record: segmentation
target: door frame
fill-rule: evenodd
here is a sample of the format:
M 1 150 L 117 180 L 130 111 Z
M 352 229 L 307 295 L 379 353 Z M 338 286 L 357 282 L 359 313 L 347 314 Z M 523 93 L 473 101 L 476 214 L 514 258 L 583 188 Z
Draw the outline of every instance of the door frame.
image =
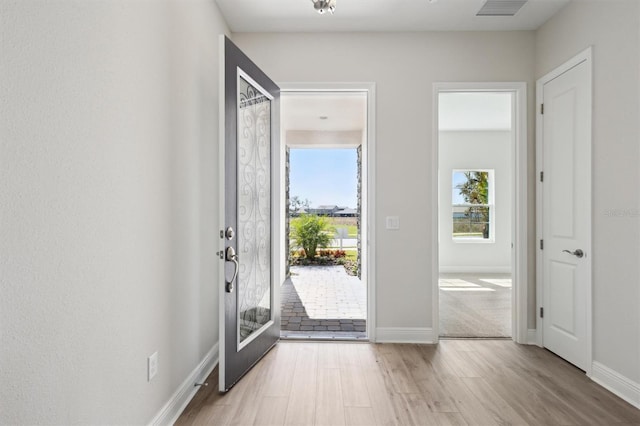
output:
M 543 237 L 543 185 L 539 178 L 540 174 L 544 169 L 543 158 L 543 147 L 544 143 L 543 134 L 543 127 L 541 106 L 544 102 L 544 85 L 586 61 L 589 78 L 593 83 L 593 72 L 592 47 L 590 46 L 536 81 L 536 241 L 540 241 Z M 592 216 L 593 203 L 591 199 L 591 209 L 589 213 L 590 230 L 588 241 L 585 245 L 590 258 L 590 267 L 588 273 L 589 277 L 586 294 L 586 311 L 587 315 L 586 328 L 586 345 L 587 349 L 586 360 L 586 374 L 589 378 L 592 374 L 593 354 L 593 307 L 592 303 L 593 281 L 591 254 L 593 253 L 592 246 Z M 536 255 L 536 313 L 537 331 L 536 342 L 538 346 L 544 347 L 544 332 L 543 323 L 544 319 L 540 317 L 540 310 L 542 306 L 544 293 L 543 254 L 539 244 L 537 244 Z M 591 141 L 590 145 L 592 150 L 592 114 L 590 114 L 587 125 Z M 593 93 L 593 86 L 591 86 L 588 98 L 591 104 Z M 592 163 L 590 165 L 591 171 L 590 176 L 593 174 Z
M 439 342 L 439 157 L 439 94 L 447 92 L 513 92 L 513 103 L 514 143 L 511 155 L 512 177 L 512 199 L 511 212 L 512 218 L 511 231 L 514 250 L 511 257 L 512 289 L 512 341 L 523 344 L 530 344 L 534 342 L 528 329 L 528 218 L 528 185 L 527 86 L 525 82 L 442 82 L 433 84 L 433 126 L 431 199 L 437 210 L 432 216 L 432 326 L 434 343 Z
M 375 152 L 375 91 L 376 87 L 375 83 L 369 82 L 312 83 L 276 82 L 281 88 L 281 93 L 310 92 L 362 92 L 367 93 L 367 133 L 366 142 L 363 146 L 362 186 L 362 209 L 366 212 L 364 219 L 361 223 L 362 247 L 362 278 L 367 283 L 367 314 L 366 329 L 367 337 L 370 342 L 375 342 L 376 334 L 376 294 L 375 241 L 375 197 L 376 193 L 375 178 Z M 282 259 L 286 259 L 284 238 L 279 238 L 279 263 L 277 269 L 278 283 L 283 283 L 286 278 L 285 265 Z M 280 167 L 278 179 L 279 185 L 279 198 L 284 204 L 285 184 L 284 167 Z M 285 151 L 286 147 L 285 136 L 281 131 L 279 151 L 279 158 L 280 164 L 285 164 Z M 285 228 L 285 217 L 282 213 L 279 218 L 279 228 L 282 236 Z M 280 211 L 284 212 L 285 208 L 279 207 Z

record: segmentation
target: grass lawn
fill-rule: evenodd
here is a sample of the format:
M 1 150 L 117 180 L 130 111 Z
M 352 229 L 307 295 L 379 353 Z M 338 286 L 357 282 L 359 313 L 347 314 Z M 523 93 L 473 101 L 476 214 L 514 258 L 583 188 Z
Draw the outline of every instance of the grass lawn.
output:
M 354 226 L 337 226 L 335 227 L 336 231 L 340 228 L 346 228 L 348 233 L 348 238 L 357 238 L 357 228 L 354 224 Z
M 329 217 L 328 220 L 331 225 L 337 230 L 339 228 L 346 228 L 348 233 L 348 238 L 357 238 L 357 218 L 345 218 Z
M 349 260 L 356 261 L 357 259 L 357 250 L 353 249 L 349 250 L 345 250 L 346 254 L 346 259 Z
M 328 220 L 330 226 L 336 229 L 336 233 L 339 228 L 347 229 L 348 234 L 346 238 L 350 238 L 353 239 L 357 238 L 357 230 L 358 232 L 357 223 L 357 218 L 351 217 L 327 217 L 327 222 Z M 290 241 L 293 243 L 294 240 L 290 233 Z

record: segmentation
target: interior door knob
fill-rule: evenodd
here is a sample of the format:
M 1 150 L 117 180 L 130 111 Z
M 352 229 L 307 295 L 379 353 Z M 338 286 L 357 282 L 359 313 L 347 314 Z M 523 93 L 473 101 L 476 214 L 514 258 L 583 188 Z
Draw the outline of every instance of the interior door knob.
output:
M 575 256 L 579 258 L 581 258 L 584 256 L 584 252 L 580 249 L 577 249 L 573 252 L 569 250 L 563 250 L 563 252 L 565 252 Z

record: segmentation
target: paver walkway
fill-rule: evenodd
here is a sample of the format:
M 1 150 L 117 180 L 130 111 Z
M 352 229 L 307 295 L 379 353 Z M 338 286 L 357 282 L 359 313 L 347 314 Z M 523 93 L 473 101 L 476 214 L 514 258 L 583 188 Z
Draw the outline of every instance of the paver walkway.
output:
M 281 290 L 281 328 L 283 337 L 309 336 L 316 337 L 340 337 L 361 338 L 366 337 L 366 285 L 357 277 L 348 275 L 343 266 L 292 266 L 291 271 L 291 279 L 284 283 Z

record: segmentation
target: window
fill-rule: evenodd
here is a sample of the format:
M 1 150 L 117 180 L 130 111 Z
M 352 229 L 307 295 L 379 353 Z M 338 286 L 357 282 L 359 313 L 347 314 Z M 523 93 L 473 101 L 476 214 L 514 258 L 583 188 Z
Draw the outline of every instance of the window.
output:
M 461 242 L 494 242 L 494 235 L 493 170 L 454 170 L 452 177 L 452 232 L 453 240 Z

